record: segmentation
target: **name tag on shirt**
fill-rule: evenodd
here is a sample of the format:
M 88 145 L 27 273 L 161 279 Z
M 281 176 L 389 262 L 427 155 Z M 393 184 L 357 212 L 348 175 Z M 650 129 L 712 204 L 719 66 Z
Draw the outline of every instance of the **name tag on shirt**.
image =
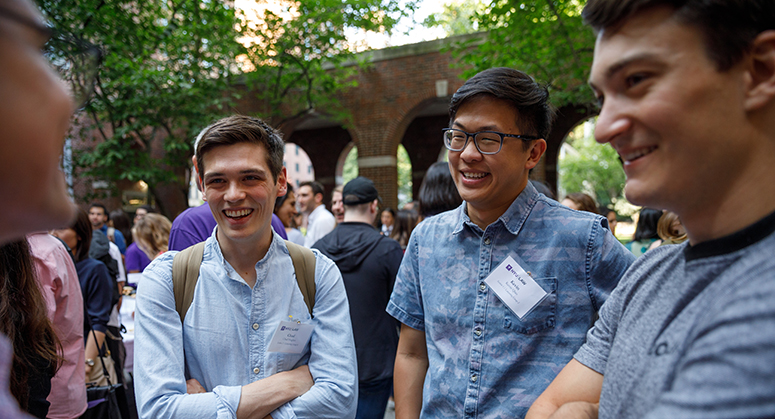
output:
M 485 283 L 494 291 L 496 295 L 521 320 L 548 295 L 512 257 L 508 256 L 485 280 Z
M 275 332 L 268 348 L 268 352 L 276 352 L 297 354 L 301 353 L 311 336 L 314 326 L 310 324 L 305 324 L 289 321 L 281 321 Z

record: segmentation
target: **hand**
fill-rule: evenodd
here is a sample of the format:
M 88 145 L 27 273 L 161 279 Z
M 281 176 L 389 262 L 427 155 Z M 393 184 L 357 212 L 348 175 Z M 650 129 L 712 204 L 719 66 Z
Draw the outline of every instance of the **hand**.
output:
M 187 394 L 191 394 L 206 393 L 206 391 L 200 383 L 195 379 L 189 379 L 186 383 L 187 390 Z
M 598 419 L 598 411 L 599 403 L 591 403 L 579 401 L 577 402 L 572 402 L 562 405 L 555 413 L 551 415 L 549 419 Z
M 299 396 L 305 393 L 314 385 L 314 381 L 309 371 L 309 367 L 307 365 L 303 365 L 293 370 L 287 372 L 293 375 L 293 382 L 296 386 L 297 391 Z

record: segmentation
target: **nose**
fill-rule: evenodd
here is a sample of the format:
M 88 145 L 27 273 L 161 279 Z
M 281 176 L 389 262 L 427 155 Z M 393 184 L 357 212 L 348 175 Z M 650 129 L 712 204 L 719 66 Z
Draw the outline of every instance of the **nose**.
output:
M 245 198 L 245 194 L 244 190 L 240 187 L 238 183 L 234 182 L 231 182 L 228 188 L 224 197 L 225 201 L 234 202 L 239 201 Z
M 630 129 L 632 122 L 625 110 L 623 104 L 618 104 L 609 100 L 604 103 L 601 109 L 595 128 L 595 137 L 597 142 L 602 143 L 608 143 L 614 140 L 619 136 L 625 133 Z
M 460 158 L 467 162 L 479 160 L 482 158 L 482 155 L 476 147 L 474 137 L 470 136 L 464 149 L 460 151 Z

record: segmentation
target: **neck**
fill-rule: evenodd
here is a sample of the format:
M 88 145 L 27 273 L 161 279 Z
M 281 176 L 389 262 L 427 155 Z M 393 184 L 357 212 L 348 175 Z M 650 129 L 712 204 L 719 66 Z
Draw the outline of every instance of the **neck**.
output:
M 269 230 L 269 234 L 262 234 L 260 239 L 236 242 L 224 236 L 219 228 L 216 234 L 223 256 L 246 282 L 252 288 L 255 284 L 257 277 L 255 266 L 260 260 L 264 258 L 270 247 L 273 236 Z
M 375 214 L 348 214 L 346 211 L 343 222 L 358 222 L 362 223 L 371 224 L 370 218 L 373 219 Z

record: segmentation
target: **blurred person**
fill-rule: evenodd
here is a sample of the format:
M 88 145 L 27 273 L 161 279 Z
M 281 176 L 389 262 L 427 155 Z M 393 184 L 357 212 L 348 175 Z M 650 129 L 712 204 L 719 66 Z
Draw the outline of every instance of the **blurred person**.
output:
M 555 199 L 555 195 L 553 193 L 551 189 L 546 181 L 541 181 L 532 179 L 528 181 L 536 188 L 536 190 L 540 193 L 553 200 Z
M 259 119 L 238 114 L 217 121 L 203 132 L 192 161 L 217 225 L 205 243 L 183 254 L 199 249 L 203 250 L 190 306 L 178 313 L 173 286 L 173 260 L 179 252 L 168 251 L 154 260 L 144 272 L 137 294 L 136 318 L 135 384 L 139 416 L 144 419 L 161 419 L 179 417 L 265 417 L 270 414 L 274 419 L 300 417 L 353 418 L 356 409 L 357 379 L 355 353 L 345 289 L 336 265 L 317 251 L 297 249 L 315 259 L 313 301 L 308 305 L 299 287 L 289 246 L 270 225 L 276 198 L 286 194 L 286 171 L 282 164 L 284 146 L 280 133 Z M 276 341 L 277 349 L 270 343 L 276 332 L 286 340 Z M 288 332 L 286 328 L 296 329 L 299 334 Z
M 88 213 L 90 222 L 91 222 L 93 230 L 100 231 L 107 236 L 109 240 L 117 245 L 121 253 L 124 254 L 126 250 L 126 242 L 122 232 L 114 229 L 109 230 L 108 223 L 110 219 L 108 210 L 102 203 L 92 203 L 89 208 Z
M 62 346 L 47 316 L 46 302 L 39 288 L 32 257 L 26 238 L 0 246 L 0 331 L 11 339 L 14 354 L 11 375 L 11 391 L 22 409 L 39 418 L 47 418 L 50 404 L 47 398 L 51 389 L 52 378 L 61 364 L 61 359 L 58 353 L 62 353 Z
M 665 245 L 682 243 L 688 239 L 686 232 L 677 214 L 670 211 L 665 211 L 659 219 L 657 227 L 657 232 L 660 239 L 656 241 L 652 244 L 650 249 Z
M 543 156 L 554 113 L 548 101 L 548 91 L 525 73 L 509 68 L 492 68 L 472 77 L 451 97 L 449 127 L 441 129 L 441 139 L 449 152 L 449 168 L 464 205 L 422 221 L 411 235 L 387 311 L 402 323 L 394 375 L 396 418 L 501 417 L 521 417 L 557 373 L 555 365 L 569 362 L 598 311 L 634 258 L 604 227 L 605 221 L 597 214 L 573 211 L 538 193 L 527 177 Z M 525 290 L 535 290 L 532 299 Z
M 111 212 L 110 211 L 108 225 L 108 238 L 110 238 L 111 228 L 120 231 L 125 240 L 127 247 L 132 244 L 133 240 L 131 232 L 132 223 L 126 213 L 123 210 L 119 209 Z
M 657 225 L 659 220 L 663 213 L 662 211 L 650 208 L 643 208 L 640 212 L 636 226 L 636 230 L 632 240 L 624 246 L 633 253 L 637 257 L 643 255 L 655 241 L 659 239 L 657 231 Z
M 133 221 L 134 225 L 135 224 L 146 215 L 150 213 L 156 213 L 156 211 L 151 206 L 147 205 L 140 205 L 135 211 L 135 215 Z
M 151 213 L 146 215 L 137 222 L 133 228 L 132 232 L 136 239 L 138 246 L 149 259 L 153 260 L 168 250 L 169 236 L 172 223 L 165 216 L 158 214 Z
M 343 222 L 344 218 L 344 207 L 342 203 L 342 195 L 343 185 L 337 185 L 332 192 L 331 207 L 331 211 L 335 218 L 337 224 Z
M 597 204 L 593 198 L 587 194 L 578 192 L 566 194 L 568 195 L 562 200 L 561 204 L 571 209 L 581 211 L 585 211 L 593 213 L 598 214 Z
M 381 226 L 380 230 L 382 235 L 386 236 L 390 236 L 392 232 L 395 220 L 396 211 L 388 207 L 383 210 L 380 217 L 381 221 Z
M 296 198 L 299 205 L 300 212 L 307 216 L 307 227 L 304 246 L 310 248 L 318 240 L 333 230 L 336 225 L 336 220 L 332 213 L 328 211 L 323 203 L 323 188 L 320 183 L 312 181 L 307 181 L 300 184 Z
M 342 274 L 350 310 L 358 365 L 358 403 L 355 419 L 383 419 L 392 388 L 393 367 L 398 339 L 396 321 L 385 311 L 403 254 L 400 245 L 379 232 L 374 226 L 380 202 L 378 191 L 370 179 L 358 176 L 343 187 L 344 222 L 312 246 L 334 261 Z
M 669 210 L 679 216 L 689 240 L 679 245 L 658 247 L 636 260 L 602 308 L 583 345 L 530 410 L 530 418 L 775 418 L 775 182 L 775 39 L 775 3 L 771 0 L 720 1 L 588 0 L 582 14 L 597 36 L 589 82 L 601 108 L 594 132 L 598 143 L 609 143 L 620 156 L 626 176 L 625 196 L 632 204 Z
M 280 220 L 284 226 L 288 238 L 286 239 L 296 244 L 304 245 L 304 236 L 298 229 L 294 227 L 295 223 L 293 217 L 298 214 L 296 207 L 296 200 L 294 191 L 292 186 L 289 182 L 287 185 L 287 191 L 285 195 L 277 198 L 275 205 L 274 213 Z
M 436 162 L 430 166 L 425 175 L 418 194 L 418 203 L 420 220 L 433 216 L 437 214 L 457 208 L 461 205 L 462 199 L 456 187 L 447 162 Z
M 617 215 L 616 211 L 606 206 L 601 205 L 598 210 L 598 213 L 603 216 L 607 219 L 609 228 L 615 237 L 615 232 L 617 224 Z
M 70 419 L 79 417 L 86 410 L 87 402 L 84 371 L 83 367 L 85 360 L 83 334 L 83 299 L 76 269 L 72 257 L 61 241 L 45 232 L 29 234 L 27 238 L 37 277 L 47 310 L 49 319 L 52 324 L 62 346 L 62 365 L 51 381 L 51 391 L 47 399 L 50 403 L 47 417 L 53 419 Z
M 404 250 L 407 245 L 412 232 L 417 224 L 416 214 L 411 210 L 402 209 L 397 212 L 390 238 L 396 240 Z
M 132 234 L 132 229 L 130 229 L 129 236 L 132 236 L 132 243 L 128 245 L 125 257 L 125 262 L 127 273 L 140 273 L 147 267 L 151 260 L 138 246 Z M 147 205 L 142 205 L 135 210 L 135 215 L 133 221 L 133 226 L 138 224 L 137 223 L 149 213 L 155 213 L 154 209 Z
M 52 230 L 52 234 L 63 241 L 71 250 L 78 276 L 85 308 L 83 325 L 82 325 L 85 344 L 85 371 L 87 383 L 97 381 L 103 374 L 101 366 L 97 365 L 99 361 L 98 349 L 105 344 L 107 330 L 113 304 L 113 289 L 116 285 L 107 268 L 102 262 L 89 257 L 89 253 L 92 242 L 92 226 L 89 215 L 83 210 L 79 210 L 75 221 L 68 228 Z

